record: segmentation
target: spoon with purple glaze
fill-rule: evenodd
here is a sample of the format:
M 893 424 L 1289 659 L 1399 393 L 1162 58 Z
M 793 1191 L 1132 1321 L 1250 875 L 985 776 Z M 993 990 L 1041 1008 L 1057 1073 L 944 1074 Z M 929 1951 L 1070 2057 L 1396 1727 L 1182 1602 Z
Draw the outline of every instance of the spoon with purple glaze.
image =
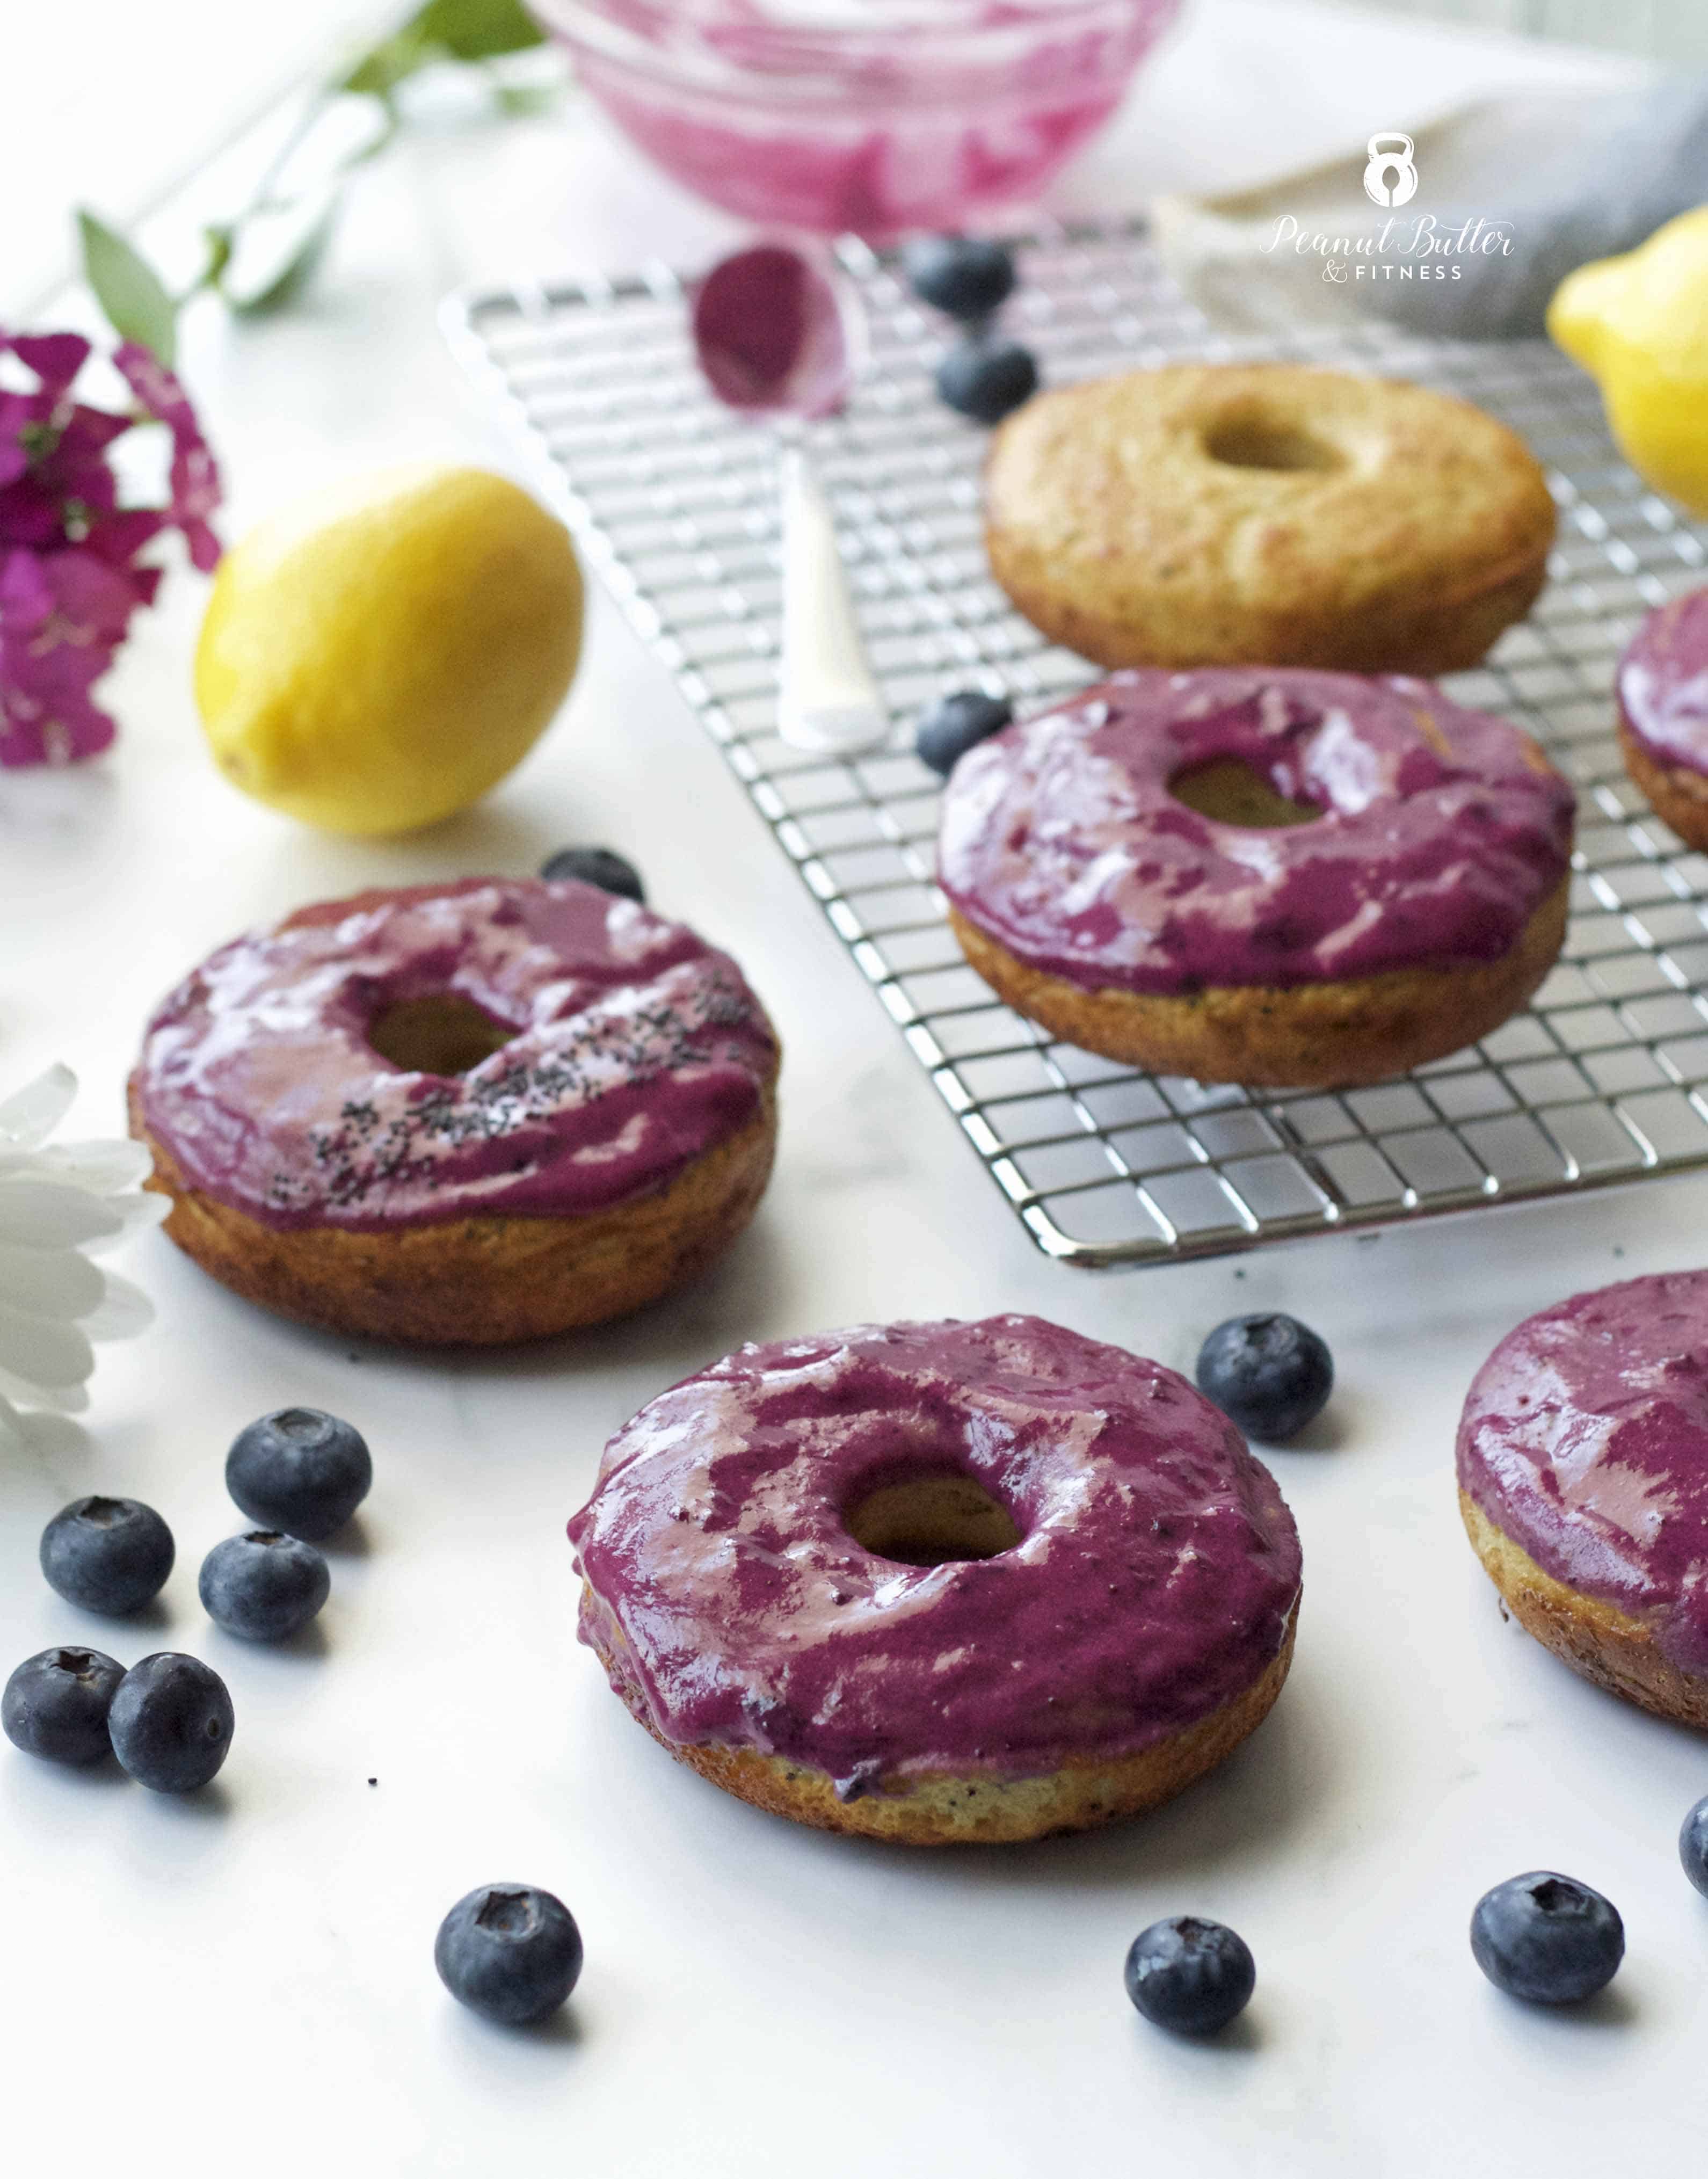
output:
M 741 250 L 717 263 L 700 283 L 693 302 L 691 329 L 697 360 L 712 394 L 734 412 L 777 427 L 781 439 L 783 617 L 777 729 L 790 746 L 819 754 L 851 755 L 887 738 L 889 714 L 867 662 L 844 574 L 830 508 L 799 441 L 799 425 L 838 413 L 847 398 L 865 351 L 865 327 L 852 291 L 812 254 L 775 240 Z

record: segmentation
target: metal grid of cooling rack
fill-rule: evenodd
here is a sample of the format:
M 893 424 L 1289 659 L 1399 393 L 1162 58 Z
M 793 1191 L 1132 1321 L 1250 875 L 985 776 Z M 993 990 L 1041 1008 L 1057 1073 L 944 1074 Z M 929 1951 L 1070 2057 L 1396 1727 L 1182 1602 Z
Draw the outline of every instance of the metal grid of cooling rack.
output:
M 912 722 L 935 694 L 975 683 L 1032 708 L 1093 678 L 1084 661 L 1046 644 L 991 582 L 980 544 L 978 474 L 985 435 L 943 410 L 930 387 L 943 327 L 910 300 L 889 265 L 854 242 L 838 246 L 870 318 L 873 362 L 844 416 L 816 427 L 815 458 L 832 498 L 866 637 L 896 724 L 885 749 L 835 761 L 794 752 L 774 733 L 779 595 L 775 453 L 766 438 L 729 420 L 701 389 L 687 343 L 681 281 L 662 266 L 616 281 L 526 285 L 452 299 L 444 321 L 454 350 L 542 469 L 594 566 L 659 654 L 1035 1243 L 1057 1259 L 1096 1267 L 1218 1254 L 1266 1241 L 1592 1187 L 1708 1164 L 1708 858 L 1683 851 L 1627 782 L 1613 742 L 1610 688 L 1617 653 L 1647 608 L 1705 580 L 1705 543 L 1616 458 L 1590 382 L 1543 344 L 1444 344 L 1376 327 L 1282 341 L 1218 337 L 1168 280 L 1140 228 L 1057 230 L 1027 246 L 1010 321 L 1035 349 L 1049 382 L 1178 359 L 1279 355 L 1414 378 L 1463 395 L 1513 424 L 1549 468 L 1563 517 L 1549 587 L 1529 623 L 1509 632 L 1484 667 L 1445 684 L 1459 701 L 1519 716 L 1542 738 L 1581 797 L 1572 921 L 1562 957 L 1530 1007 L 1475 1047 L 1392 1083 L 1338 1093 L 1262 1093 L 1145 1075 L 1058 1043 L 1002 1005 L 959 957 L 932 881 L 937 781 L 911 752 Z

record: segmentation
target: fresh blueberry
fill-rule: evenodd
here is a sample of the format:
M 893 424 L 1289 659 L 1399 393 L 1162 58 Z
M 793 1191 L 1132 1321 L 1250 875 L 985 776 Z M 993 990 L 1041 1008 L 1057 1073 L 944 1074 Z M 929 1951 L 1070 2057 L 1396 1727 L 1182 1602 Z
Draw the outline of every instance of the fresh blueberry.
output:
M 440 1978 L 454 1998 L 485 2017 L 505 2024 L 521 2025 L 541 2020 L 561 2006 L 576 1984 L 583 1962 L 583 1942 L 573 1916 L 555 1896 L 535 1886 L 502 1884 L 481 1886 L 464 1897 L 447 1915 L 437 1934 L 433 1957 Z
M 176 1551 L 171 1532 L 159 1513 L 139 1501 L 91 1496 L 74 1501 L 48 1523 L 40 1542 L 40 1564 L 48 1583 L 62 1597 L 91 1611 L 112 1616 L 129 1616 L 140 1610 L 159 1593 L 172 1571 Z
M 631 863 L 612 849 L 598 846 L 566 848 L 556 852 L 541 865 L 540 875 L 546 881 L 573 879 L 591 884 L 603 891 L 644 904 L 645 897 L 642 878 Z
M 1207 2036 L 1226 2027 L 1247 2005 L 1255 1984 L 1255 1964 L 1248 1946 L 1234 1931 L 1220 1923 L 1187 1915 L 1157 1921 L 1141 1932 L 1129 1949 L 1124 1972 L 1126 1990 L 1134 2006 L 1154 2024 L 1181 2034 Z
M 1678 1836 L 1680 1859 L 1691 1884 L 1700 1892 L 1708 1896 L 1708 1798 L 1703 1798 L 1691 1809 L 1685 1818 Z
M 1212 1331 L 1201 1347 L 1195 1369 L 1198 1388 L 1248 1435 L 1266 1443 L 1278 1443 L 1293 1436 L 1323 1410 L 1333 1388 L 1333 1364 L 1323 1339 L 1296 1320 L 1282 1314 L 1255 1314 L 1228 1320 Z
M 1013 705 L 1008 699 L 991 696 L 978 689 L 955 690 L 936 700 L 922 716 L 916 730 L 915 749 L 922 761 L 945 778 L 966 751 L 1009 724 L 1013 716 Z
M 1570 2004 L 1590 1997 L 1610 1982 L 1623 1958 L 1625 1940 L 1622 1918 L 1605 1896 L 1568 1877 L 1537 1870 L 1510 1880 L 1484 1894 L 1470 1922 L 1471 1947 L 1479 1967 L 1496 1986 L 1513 1997 L 1544 2004 Z
M 253 1641 L 276 1642 L 290 1636 L 313 1619 L 327 1600 L 330 1586 L 329 1568 L 322 1554 L 311 1545 L 280 1532 L 258 1529 L 217 1544 L 202 1562 L 198 1594 L 211 1618 L 228 1633 Z
M 291 1407 L 260 1418 L 237 1435 L 227 1457 L 225 1476 L 228 1492 L 241 1510 L 256 1522 L 315 1543 L 326 1540 L 344 1525 L 371 1488 L 372 1463 L 365 1441 L 350 1424 L 322 1411 Z
M 972 337 L 961 342 L 944 356 L 935 376 L 938 394 L 949 407 L 980 422 L 995 425 L 1032 396 L 1040 383 L 1036 362 L 1028 349 L 1011 341 Z
M 100 1760 L 110 1752 L 108 1715 L 115 1691 L 124 1677 L 124 1668 L 111 1657 L 95 1650 L 68 1647 L 47 1649 L 20 1664 L 9 1677 L 0 1700 L 0 1726 L 15 1747 L 47 1760 L 81 1766 Z
M 161 1792 L 185 1793 L 206 1784 L 221 1768 L 229 1749 L 234 1720 L 232 1702 L 222 1679 L 202 1661 L 181 1653 L 162 1652 L 146 1656 L 124 1675 L 113 1699 L 108 1721 L 111 1744 L 123 1768 L 143 1786 Z
M 903 268 L 910 288 L 919 299 L 959 321 L 975 321 L 991 316 L 1012 293 L 1017 277 L 1011 252 L 998 242 L 975 238 L 942 235 L 923 238 L 906 244 L 902 254 Z

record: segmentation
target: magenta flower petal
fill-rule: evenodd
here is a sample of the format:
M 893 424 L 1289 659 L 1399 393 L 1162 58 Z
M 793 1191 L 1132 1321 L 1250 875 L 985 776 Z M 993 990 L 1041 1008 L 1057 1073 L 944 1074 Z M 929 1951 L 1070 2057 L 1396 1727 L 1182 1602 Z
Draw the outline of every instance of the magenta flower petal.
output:
M 43 557 L 14 552 L 0 568 L 0 765 L 65 764 L 96 754 L 113 739 L 113 722 L 91 700 L 89 689 L 107 671 L 140 596 L 128 575 L 75 547 Z
M 127 341 L 115 352 L 114 362 L 147 412 L 166 423 L 172 432 L 174 449 L 170 476 L 171 502 L 169 519 L 184 532 L 194 565 L 204 572 L 211 570 L 221 557 L 221 546 L 207 520 L 223 498 L 218 469 L 180 382 L 147 349 Z
M 35 476 L 28 473 L 0 489 L 0 551 L 14 548 L 46 550 L 63 541 L 64 526 L 63 510 L 58 496 L 42 488 Z
M 3 343 L 41 380 L 44 391 L 56 400 L 71 386 L 91 351 L 90 341 L 72 332 L 40 335 L 19 335 Z
M 93 522 L 83 543 L 84 548 L 112 566 L 127 567 L 133 580 L 146 573 L 157 577 L 161 570 L 141 570 L 129 566 L 138 552 L 168 525 L 165 511 L 139 508 L 119 509 L 101 515 Z
M 113 722 L 91 702 L 88 691 L 111 663 L 111 645 L 104 640 L 99 622 L 113 623 L 114 601 L 101 601 L 95 618 L 76 623 L 61 612 L 58 591 L 63 587 L 69 596 L 82 586 L 80 578 L 39 562 L 28 553 L 13 552 L 0 567 L 0 765 L 65 764 L 96 753 L 113 741 Z
M 0 388 L 0 766 L 66 764 L 97 753 L 114 739 L 114 722 L 91 699 L 138 607 L 153 601 L 161 569 L 139 563 L 138 555 L 168 524 L 182 530 L 193 563 L 206 571 L 218 561 L 221 546 L 208 521 L 222 499 L 219 470 L 178 380 L 144 349 L 125 342 L 113 359 L 146 414 L 164 424 L 173 437 L 167 508 L 121 507 L 107 450 L 137 419 L 74 402 L 70 388 L 91 352 L 89 343 L 74 333 L 9 338 L 0 329 L 0 353 L 11 352 L 40 381 L 32 393 Z
M 37 558 L 27 551 L 14 550 L 0 559 L 0 637 L 35 628 L 52 608 L 53 596 Z

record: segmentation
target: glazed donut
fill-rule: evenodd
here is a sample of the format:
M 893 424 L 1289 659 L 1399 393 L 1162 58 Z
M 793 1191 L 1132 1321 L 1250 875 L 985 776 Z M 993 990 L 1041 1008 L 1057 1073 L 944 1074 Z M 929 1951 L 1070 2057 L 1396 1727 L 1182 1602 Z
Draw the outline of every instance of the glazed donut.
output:
M 1475 1549 L 1512 1613 L 1528 1631 L 1584 1678 L 1665 1718 L 1708 1729 L 1708 1271 L 1645 1276 L 1573 1297 L 1526 1320 L 1498 1344 L 1472 1383 L 1457 1435 L 1460 1511 Z
M 1616 678 L 1620 748 L 1628 773 L 1657 815 L 1692 848 L 1708 849 L 1708 588 L 1683 596 L 1650 613 L 1621 658 Z
M 1283 1683 L 1291 1655 L 1301 1572 L 1298 1534 L 1274 1482 L 1227 1419 L 1175 1372 L 1031 1317 L 871 1326 L 740 1350 L 654 1399 L 611 1440 L 591 1497 L 568 1524 L 584 1583 L 579 1630 L 634 1716 L 675 1757 L 737 1797 L 808 1825 L 916 1844 L 1015 1841 L 1090 1827 L 1155 1806 L 1221 1761 L 1265 1716 Z
M 986 546 L 993 575 L 1021 612 L 1053 640 L 1104 667 L 1284 664 L 1431 676 L 1475 666 L 1504 628 L 1525 615 L 1544 583 L 1557 513 L 1541 469 L 1517 435 L 1475 407 L 1414 385 L 1279 364 L 1173 365 L 1064 387 L 1030 400 L 998 429 L 986 475 Z
M 164 1231 L 205 1270 L 240 1294 L 282 1315 L 341 1332 L 428 1345 L 503 1343 L 542 1336 L 636 1309 L 695 1274 L 748 1223 L 768 1177 L 774 1147 L 777 1041 L 763 1009 L 732 961 L 687 929 L 587 883 L 475 878 L 319 903 L 218 950 L 163 1000 L 149 1023 L 130 1087 L 131 1132 L 154 1153 L 153 1187 L 173 1199 Z
M 1506 722 L 1455 705 L 1421 681 L 1230 667 L 1178 674 L 1131 670 L 979 744 L 957 763 L 942 800 L 937 871 L 956 936 L 970 964 L 1010 1005 L 1070 1044 L 1161 1073 L 1255 1084 L 1336 1086 L 1376 1080 L 1474 1043 L 1525 1002 L 1559 952 L 1565 925 L 1573 796 L 1530 737 Z

